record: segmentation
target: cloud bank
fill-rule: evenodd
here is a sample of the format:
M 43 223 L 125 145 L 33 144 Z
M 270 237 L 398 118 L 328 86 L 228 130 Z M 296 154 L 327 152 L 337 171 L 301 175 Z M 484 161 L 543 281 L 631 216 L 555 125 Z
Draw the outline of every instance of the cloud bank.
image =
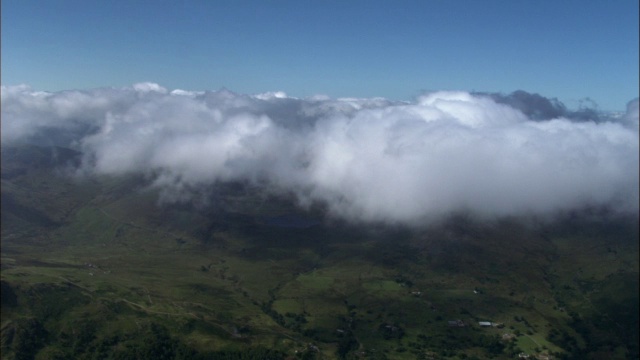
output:
M 630 102 L 626 114 L 606 117 L 594 111 L 569 112 L 561 103 L 521 91 L 509 95 L 456 92 L 437 92 L 426 94 L 411 102 L 351 98 L 333 99 L 323 96 L 300 99 L 278 92 L 250 95 L 237 94 L 226 90 L 207 92 L 171 91 L 151 82 L 130 87 L 44 93 L 22 86 L 2 86 L 2 145 L 25 142 L 74 147 L 84 152 L 83 171 L 102 174 L 144 173 L 167 201 L 184 201 L 220 181 L 246 181 L 294 194 L 301 204 L 324 203 L 333 215 L 353 220 L 415 223 L 457 211 L 469 211 L 486 216 L 544 214 L 588 206 L 606 206 L 617 211 L 638 213 L 639 193 L 638 98 Z

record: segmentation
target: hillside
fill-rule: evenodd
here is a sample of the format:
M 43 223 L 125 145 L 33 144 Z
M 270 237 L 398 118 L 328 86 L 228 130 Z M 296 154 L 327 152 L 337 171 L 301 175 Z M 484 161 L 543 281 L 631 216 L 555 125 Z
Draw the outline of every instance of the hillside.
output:
M 220 183 L 203 194 L 197 203 L 159 203 L 157 191 L 142 176 L 79 176 L 76 171 L 81 155 L 69 149 L 22 146 L 2 149 L 2 271 L 2 359 L 250 358 L 351 359 L 513 359 L 521 353 L 564 359 L 638 359 L 639 241 L 637 216 L 614 215 L 604 209 L 587 209 L 559 215 L 555 220 L 505 218 L 481 221 L 466 213 L 416 227 L 375 223 L 352 224 L 327 215 L 321 203 L 302 210 L 293 199 L 246 183 Z

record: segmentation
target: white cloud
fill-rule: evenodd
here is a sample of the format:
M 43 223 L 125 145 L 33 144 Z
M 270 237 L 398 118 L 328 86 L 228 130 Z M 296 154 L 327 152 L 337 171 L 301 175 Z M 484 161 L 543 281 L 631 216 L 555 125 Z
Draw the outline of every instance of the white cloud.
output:
M 150 82 L 143 82 L 141 83 L 137 83 L 133 85 L 133 89 L 139 92 L 152 92 L 167 93 L 167 89 L 163 87 L 158 84 Z
M 253 181 L 296 194 L 301 203 L 324 202 L 333 213 L 350 219 L 415 222 L 460 210 L 471 211 L 487 216 L 541 214 L 588 205 L 606 205 L 624 211 L 638 212 L 638 100 L 632 101 L 625 116 L 609 121 L 575 121 L 565 118 L 532 121 L 519 110 L 485 96 L 459 92 L 440 92 L 427 94 L 410 103 L 395 102 L 379 98 L 369 99 L 316 97 L 307 99 L 290 98 L 281 92 L 245 96 L 225 90 L 213 92 L 170 91 L 156 84 L 144 83 L 127 88 L 38 93 L 27 87 L 2 87 L 2 144 L 24 141 L 39 141 L 46 137 L 52 142 L 72 144 L 86 153 L 85 170 L 100 173 L 118 174 L 141 172 L 153 177 L 150 183 L 162 189 L 165 201 L 187 201 L 192 190 L 212 186 L 216 181 L 239 180 Z
M 286 93 L 281 91 L 278 91 L 274 92 L 268 92 L 254 95 L 255 98 L 262 100 L 263 100 L 283 99 L 288 98 L 288 97 Z
M 627 104 L 627 111 L 625 115 L 621 118 L 621 122 L 625 123 L 628 126 L 637 130 L 640 126 L 639 117 L 640 107 L 640 103 L 638 97 Z

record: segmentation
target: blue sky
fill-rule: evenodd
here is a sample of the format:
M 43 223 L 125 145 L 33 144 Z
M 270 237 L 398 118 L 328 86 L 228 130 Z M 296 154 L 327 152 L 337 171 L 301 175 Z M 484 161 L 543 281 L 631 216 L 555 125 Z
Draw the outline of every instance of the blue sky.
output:
M 409 101 L 421 92 L 433 90 L 456 90 L 502 92 L 507 93 L 520 89 L 559 99 L 570 107 L 578 107 L 580 99 L 591 98 L 604 110 L 623 110 L 628 101 L 639 96 L 638 0 L 548 1 L 502 0 L 340 1 L 319 1 L 129 0 L 92 1 L 88 0 L 2 0 L 2 85 L 27 84 L 38 90 L 52 91 L 110 86 L 119 87 L 150 80 L 170 89 L 216 90 L 222 87 L 241 93 L 255 93 L 278 90 L 300 97 L 323 94 L 333 97 L 382 97 Z

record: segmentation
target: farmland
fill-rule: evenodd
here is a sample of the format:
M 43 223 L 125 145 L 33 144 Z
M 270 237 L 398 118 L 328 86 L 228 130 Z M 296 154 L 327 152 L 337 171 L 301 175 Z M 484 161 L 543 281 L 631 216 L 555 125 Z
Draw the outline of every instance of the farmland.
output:
M 638 219 L 591 209 L 542 220 L 508 218 L 481 220 L 464 213 L 412 228 L 391 224 L 351 224 L 330 216 L 321 205 L 303 208 L 285 194 L 270 192 L 249 183 L 223 183 L 203 194 L 200 203 L 158 203 L 159 194 L 139 177 L 80 177 L 69 174 L 75 154 L 70 152 L 53 160 L 47 148 L 24 146 L 2 152 L 2 358 L 10 359 L 231 358 L 235 357 L 323 359 L 346 358 L 387 359 L 511 359 L 522 353 L 576 359 L 595 358 L 630 359 L 638 357 Z M 495 327 L 479 327 L 478 321 L 494 322 Z M 452 320 L 460 320 L 465 326 L 451 327 Z

